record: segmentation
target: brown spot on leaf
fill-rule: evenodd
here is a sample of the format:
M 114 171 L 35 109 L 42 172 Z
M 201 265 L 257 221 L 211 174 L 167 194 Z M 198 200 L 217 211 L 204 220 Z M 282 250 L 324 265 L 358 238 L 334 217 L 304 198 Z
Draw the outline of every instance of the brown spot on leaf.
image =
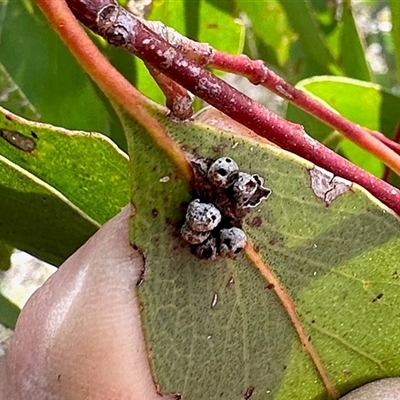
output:
M 153 218 L 156 218 L 157 217 L 159 213 L 157 209 L 155 208 L 152 209 L 152 214 Z
M 12 115 L 8 114 L 6 114 L 5 117 L 7 120 L 12 121 L 13 119 Z
M 31 131 L 31 134 L 33 138 L 38 139 L 38 135 L 33 131 Z
M 375 302 L 379 300 L 383 297 L 383 293 L 380 293 L 377 295 L 376 296 L 372 301 L 373 302 Z
M 311 179 L 311 188 L 318 199 L 322 199 L 325 203 L 328 207 L 336 198 L 345 193 L 351 189 L 352 183 L 340 177 L 335 176 L 330 172 L 316 166 L 309 171 Z
M 212 148 L 214 152 L 220 155 L 223 155 L 226 147 L 226 145 L 220 144 L 221 145 L 213 146 Z
M 0 129 L 0 136 L 13 146 L 19 149 L 20 150 L 27 152 L 31 152 L 36 149 L 36 145 L 35 141 L 19 132 L 15 131 L 11 131 L 3 129 Z
M 254 217 L 252 221 L 251 221 L 249 225 L 252 227 L 260 227 L 262 224 L 262 218 L 259 216 L 255 216 L 257 217 Z
M 271 283 L 270 282 L 267 286 L 267 289 L 271 290 L 275 288 L 275 285 Z
M 169 218 L 167 218 L 169 217 L 165 218 L 165 223 L 169 226 L 174 226 L 174 225 L 173 221 Z
M 246 391 L 243 398 L 245 400 L 249 400 L 252 396 L 254 392 L 255 388 L 251 386 L 246 390 Z

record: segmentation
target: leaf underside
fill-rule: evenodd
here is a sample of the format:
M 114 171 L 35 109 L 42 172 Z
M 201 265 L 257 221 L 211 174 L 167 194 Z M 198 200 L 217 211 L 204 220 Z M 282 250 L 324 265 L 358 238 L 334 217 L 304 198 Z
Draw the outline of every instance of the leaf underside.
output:
M 100 134 L 77 131 L 71 131 L 25 120 L 0 107 L 0 155 L 0 239 L 8 244 L 25 251 L 55 265 L 59 265 L 80 246 L 104 223 L 120 211 L 129 202 L 128 164 L 127 157 L 110 141 Z
M 138 291 L 143 308 L 142 320 L 155 379 L 162 393 L 179 393 L 186 399 L 242 399 L 252 391 L 251 399 L 328 399 L 328 394 L 308 353 L 303 349 L 292 324 L 275 292 L 243 253 L 236 260 L 222 259 L 212 262 L 200 260 L 191 254 L 188 245 L 180 238 L 179 229 L 183 222 L 185 207 L 194 195 L 173 164 L 143 131 L 124 116 L 131 157 L 132 179 L 132 199 L 136 212 L 131 228 L 131 241 L 143 251 L 146 262 L 143 279 Z M 328 205 L 311 190 L 310 172 L 314 165 L 284 151 L 253 139 L 222 131 L 195 122 L 175 123 L 156 113 L 156 117 L 165 124 L 169 133 L 187 152 L 214 159 L 223 156 L 232 157 L 243 171 L 261 175 L 272 192 L 270 199 L 252 210 L 245 219 L 244 229 L 266 263 L 273 271 L 296 304 L 298 317 L 322 362 L 329 378 L 339 393 L 343 394 L 365 382 L 400 373 L 400 357 L 397 351 L 400 299 L 398 295 L 397 262 L 400 250 L 400 225 L 398 219 L 362 189 L 355 185 Z

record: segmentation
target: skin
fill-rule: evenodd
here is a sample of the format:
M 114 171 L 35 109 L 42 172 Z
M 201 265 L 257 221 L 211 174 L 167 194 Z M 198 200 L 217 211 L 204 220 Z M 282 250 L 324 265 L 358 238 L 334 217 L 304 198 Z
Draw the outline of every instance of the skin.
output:
M 400 399 L 400 378 L 388 378 L 375 381 L 362 386 L 343 397 L 342 400 L 396 400 Z
M 133 250 L 128 241 L 128 222 L 131 208 L 127 207 L 105 225 L 83 246 L 62 265 L 59 269 L 30 299 L 22 311 L 5 360 L 0 368 L 0 400 L 137 400 L 173 400 L 175 396 L 158 396 L 151 374 L 141 326 L 139 302 L 136 296 L 136 285 L 143 270 L 143 259 L 139 253 Z

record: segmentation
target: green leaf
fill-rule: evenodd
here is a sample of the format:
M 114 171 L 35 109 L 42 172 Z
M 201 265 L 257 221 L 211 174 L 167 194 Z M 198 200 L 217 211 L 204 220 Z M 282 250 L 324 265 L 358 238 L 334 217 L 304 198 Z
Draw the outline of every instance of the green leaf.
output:
M 44 121 L 71 129 L 80 129 L 90 131 L 98 131 L 111 137 L 114 133 L 112 129 L 119 125 L 109 123 L 112 117 L 108 112 L 101 99 L 99 99 L 91 81 L 70 53 L 66 47 L 48 23 L 39 9 L 33 4 L 24 1 L 0 0 L 0 14 L 1 18 L 0 39 L 0 60 L 9 74 L 33 105 Z
M 285 12 L 277 0 L 265 1 L 254 1 L 238 0 L 237 3 L 238 8 L 247 15 L 251 23 L 251 28 L 256 38 L 256 42 L 257 50 L 256 54 L 249 54 L 254 58 L 260 58 L 269 63 L 277 67 L 282 68 L 287 61 L 290 51 L 290 45 L 295 38 L 295 34 L 289 26 Z M 268 32 L 266 35 L 266 27 L 268 27 Z
M 108 139 L 100 134 L 72 131 L 22 119 L 0 108 L 0 129 L 8 134 L 0 138 L 0 150 L 1 164 L 0 183 L 2 187 L 0 202 L 0 239 L 15 247 L 28 252 L 55 265 L 59 264 L 89 238 L 98 227 L 120 211 L 129 202 L 128 165 L 126 156 Z
M 359 34 L 354 18 L 350 0 L 343 1 L 343 10 L 341 23 L 340 52 L 339 62 L 345 73 L 348 77 L 367 81 L 371 81 L 369 66 L 365 57 L 365 46 Z
M 211 262 L 197 259 L 180 236 L 179 230 L 182 225 L 187 204 L 195 195 L 174 164 L 155 144 L 143 128 L 137 126 L 128 116 L 123 115 L 124 124 L 127 130 L 132 170 L 132 202 L 135 208 L 135 216 L 131 221 L 131 240 L 145 255 L 145 266 L 138 290 L 142 311 L 143 330 L 151 353 L 150 359 L 155 380 L 161 393 L 178 393 L 185 399 L 243 399 L 252 391 L 252 399 L 328 399 L 327 391 L 308 352 L 304 350 L 285 308 L 273 289 L 246 255 L 240 254 L 236 260 L 221 259 Z M 197 122 L 175 123 L 155 111 L 154 116 L 165 126 L 171 136 L 188 153 L 213 159 L 223 156 L 233 157 L 241 170 L 261 175 L 272 190 L 270 199 L 250 211 L 244 221 L 244 230 L 295 305 L 299 323 L 304 329 L 322 363 L 322 367 L 338 392 L 343 394 L 365 382 L 400 373 L 400 358 L 397 351 L 399 336 L 397 316 L 400 305 L 397 285 L 397 260 L 400 254 L 400 223 L 396 217 L 358 185 L 343 186 L 344 191 L 329 204 L 315 194 L 312 187 L 324 173 L 300 158 L 252 138 L 229 132 L 224 132 Z M 330 187 L 325 187 L 325 192 L 332 192 Z
M 0 202 L 1 215 L 0 220 L 0 239 L 5 243 L 29 253 L 54 265 L 59 265 L 88 239 L 100 226 L 79 210 L 60 193 L 52 188 L 47 184 L 0 155 L 0 189 L 1 193 Z
M 277 0 L 252 2 L 244 1 L 237 1 L 238 9 L 246 14 L 250 21 L 247 51 L 252 58 L 261 58 L 269 64 L 279 68 L 290 81 L 296 82 L 302 78 L 328 73 L 352 73 L 349 61 L 348 72 L 344 67 L 348 60 L 354 56 L 354 49 L 349 54 L 345 53 L 341 55 L 342 47 L 341 39 L 345 37 L 344 30 L 352 35 L 353 45 L 360 46 L 350 9 L 339 23 L 338 18 L 338 5 L 314 0 L 299 2 L 282 2 Z
M 0 129 L 9 131 L 18 132 L 25 138 L 33 143 L 35 150 L 31 152 L 23 151 L 0 138 L 0 154 L 53 187 L 64 195 L 75 205 L 100 224 L 104 223 L 119 212 L 122 207 L 129 202 L 129 176 L 127 156 L 114 145 L 111 141 L 101 134 L 78 131 L 69 131 L 49 125 L 27 121 L 8 112 L 0 107 Z
M 15 304 L 10 301 L 0 293 L 0 324 L 1 324 L 7 327 L 7 328 L 14 329 L 20 310 Z
M 11 265 L 11 256 L 14 248 L 0 241 L 0 270 L 4 271 L 9 269 Z
M 387 91 L 379 85 L 346 78 L 324 76 L 308 79 L 298 83 L 297 88 L 305 91 L 312 95 L 317 97 L 337 111 L 344 117 L 364 127 L 384 133 L 387 137 L 392 138 L 399 120 L 400 98 Z M 350 141 L 342 137 L 339 148 L 340 152 L 350 160 L 365 169 L 378 176 L 382 176 L 383 170 L 383 164 L 378 160 L 365 151 L 360 149 Z M 286 116 L 290 120 L 302 124 L 308 133 L 322 142 L 329 140 L 332 129 L 289 103 Z
M 339 71 L 336 65 L 335 60 L 325 40 L 323 32 L 320 27 L 317 20 L 312 6 L 308 0 L 300 0 L 294 2 L 290 0 L 280 0 L 281 5 L 285 10 L 287 16 L 293 29 L 298 33 L 300 41 L 305 52 L 312 60 L 315 63 L 328 72 L 335 74 L 337 74 Z
M 34 107 L 29 101 L 24 94 L 17 85 L 12 79 L 2 64 L 0 62 L 0 105 L 6 107 L 11 111 L 29 119 L 38 120 L 40 119 L 40 116 Z
M 392 20 L 391 19 L 392 27 L 392 31 L 391 31 L 393 43 L 395 48 L 394 53 L 396 60 L 398 81 L 400 81 L 400 2 L 393 0 L 389 0 L 389 3 Z
M 243 48 L 244 33 L 244 29 L 243 25 L 235 21 L 231 2 L 227 0 L 210 1 L 202 0 L 189 1 L 179 0 L 173 2 L 162 0 L 153 3 L 152 11 L 149 16 L 150 20 L 160 21 L 169 26 L 175 29 L 180 33 L 196 41 L 208 43 L 218 50 L 227 52 L 233 54 L 241 53 Z

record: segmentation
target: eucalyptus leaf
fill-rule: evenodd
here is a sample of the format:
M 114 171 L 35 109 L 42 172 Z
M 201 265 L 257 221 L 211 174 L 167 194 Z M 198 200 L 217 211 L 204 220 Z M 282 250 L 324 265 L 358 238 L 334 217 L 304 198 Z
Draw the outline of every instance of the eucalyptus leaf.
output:
M 112 142 L 105 136 L 93 132 L 71 131 L 45 124 L 29 121 L 12 114 L 0 107 L 0 131 L 13 132 L 24 140 L 30 142 L 34 149 L 33 151 L 24 151 L 0 137 L 0 154 L 25 170 L 33 174 L 62 193 L 74 204 L 99 223 L 102 224 L 118 213 L 129 200 L 129 174 L 127 156 Z
M 11 111 L 16 113 L 24 117 L 35 120 L 39 120 L 40 116 L 39 114 L 18 86 L 7 72 L 4 66 L 0 62 L 0 105 L 6 107 Z
M 366 128 L 384 133 L 388 138 L 393 138 L 399 120 L 400 98 L 376 84 L 340 77 L 320 76 L 298 82 L 298 88 L 320 99 L 326 104 L 338 112 L 344 117 Z M 340 141 L 339 151 L 351 161 L 378 176 L 382 176 L 384 168 L 381 162 L 342 136 Z M 308 133 L 322 142 L 330 140 L 333 129 L 289 103 L 286 116 L 290 120 L 302 124 Z
M 20 309 L 13 303 L 5 297 L 0 293 L 0 324 L 12 329 L 14 328 L 19 314 L 20 313 Z
M 101 132 L 109 136 L 113 134 L 111 127 L 110 120 L 113 116 L 109 114 L 103 103 L 98 97 L 90 79 L 70 53 L 68 49 L 47 22 L 42 13 L 33 2 L 26 1 L 0 0 L 0 61 L 3 65 L 12 79 L 33 105 L 44 121 L 71 129 L 78 129 Z
M 4 270 L 4 271 L 9 269 L 11 265 L 11 256 L 14 248 L 0 241 L 0 270 Z
M 397 68 L 397 78 L 400 82 L 400 3 L 395 0 L 389 0 L 389 6 L 390 6 L 392 29 L 391 33 L 394 46 L 394 55 L 396 60 Z
M 339 62 L 348 77 L 368 81 L 372 80 L 368 64 L 366 58 L 366 46 L 358 30 L 353 13 L 350 0 L 345 0 L 343 3 L 342 19 L 341 21 L 342 25 L 340 43 L 340 56 Z
M 265 185 L 273 191 L 270 198 L 250 211 L 244 220 L 243 228 L 265 264 L 275 276 L 295 305 L 297 324 L 303 328 L 321 362 L 320 373 L 316 370 L 316 364 L 302 345 L 286 310 L 288 299 L 279 299 L 273 287 L 262 275 L 245 252 L 233 260 L 222 257 L 210 262 L 196 258 L 180 235 L 187 203 L 197 195 L 180 174 L 175 165 L 145 132 L 125 114 L 123 118 L 128 137 L 132 170 L 132 202 L 135 207 L 135 215 L 131 221 L 131 241 L 145 255 L 145 266 L 138 291 L 142 307 L 142 320 L 155 381 L 162 393 L 178 393 L 184 398 L 209 399 L 329 399 L 329 394 L 320 374 L 325 373 L 338 394 L 342 395 L 363 383 L 400 373 L 398 349 L 399 332 L 396 320 L 400 303 L 397 293 L 397 260 L 400 254 L 400 224 L 398 218 L 363 189 L 349 182 L 339 180 L 331 187 L 331 176 L 308 162 L 251 136 L 222 131 L 199 122 L 176 123 L 154 110 L 154 115 L 167 129 L 171 137 L 188 153 L 209 159 L 228 156 L 237 162 L 241 170 L 265 178 Z M 146 196 L 138 189 L 146 187 Z
M 310 1 L 308 0 L 301 0 L 294 2 L 290 0 L 279 0 L 286 13 L 288 19 L 293 29 L 298 33 L 301 44 L 305 52 L 310 60 L 317 64 L 327 72 L 334 74 L 336 74 L 340 71 L 337 66 L 334 57 L 327 44 L 324 37 L 324 34 L 316 18 L 316 16 Z
M 1 212 L 0 223 L 0 239 L 9 245 L 27 252 L 54 265 L 58 265 L 74 252 L 98 229 L 99 225 L 79 210 L 62 195 L 45 183 L 0 155 L 0 208 Z
M 235 21 L 232 6 L 230 1 L 226 0 L 211 1 L 201 0 L 191 1 L 177 0 L 173 2 L 166 1 L 154 2 L 148 19 L 159 21 L 175 29 L 180 33 L 196 41 L 208 43 L 218 50 L 227 52 L 233 54 L 241 53 L 243 47 L 244 33 L 244 29 L 243 25 Z
M 237 4 L 241 12 L 244 12 L 250 20 L 251 29 L 255 36 L 257 45 L 256 54 L 249 54 L 254 58 L 261 58 L 266 62 L 282 69 L 290 56 L 290 46 L 296 35 L 291 28 L 284 10 L 278 0 L 264 1 L 254 1 L 238 0 Z M 266 34 L 266 27 L 268 27 L 268 34 Z
M 98 227 L 120 211 L 129 202 L 128 164 L 127 157 L 107 138 L 99 134 L 67 130 L 40 123 L 28 121 L 0 108 L 0 192 L 0 239 L 12 246 L 25 251 L 55 265 L 59 265 L 91 236 Z

